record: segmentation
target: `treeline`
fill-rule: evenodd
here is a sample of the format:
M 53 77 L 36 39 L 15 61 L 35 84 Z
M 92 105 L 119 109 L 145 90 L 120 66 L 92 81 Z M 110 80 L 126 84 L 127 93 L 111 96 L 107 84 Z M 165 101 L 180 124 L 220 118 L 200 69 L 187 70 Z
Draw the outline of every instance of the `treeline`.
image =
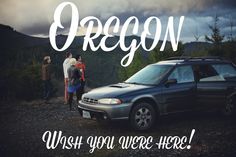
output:
M 211 33 L 211 35 L 205 35 L 204 37 L 206 42 L 210 43 L 213 45 L 208 49 L 201 49 L 201 51 L 199 51 L 199 50 L 192 53 L 191 52 L 191 56 L 216 56 L 230 60 L 235 63 L 236 63 L 236 51 L 235 53 L 236 47 L 236 39 L 233 33 L 233 22 L 231 18 L 231 21 L 229 23 L 230 29 L 230 33 L 227 35 L 226 35 L 222 33 L 222 29 L 219 25 L 220 21 L 218 16 L 216 15 L 214 19 L 214 23 L 211 25 L 209 25 L 209 29 Z
M 160 51 L 160 47 L 158 45 L 152 52 L 146 52 L 140 49 L 135 54 L 133 61 L 128 67 L 124 68 L 120 66 L 120 59 L 127 53 L 119 50 L 112 52 L 103 52 L 99 50 L 96 52 L 89 51 L 83 52 L 80 47 L 73 47 L 68 50 L 75 55 L 80 53 L 85 62 L 87 67 L 86 69 L 87 85 L 92 88 L 110 84 L 113 83 L 125 81 L 129 77 L 147 65 L 176 56 L 219 56 L 230 60 L 236 63 L 236 44 L 233 32 L 228 38 L 222 34 L 222 30 L 219 26 L 219 18 L 216 16 L 213 24 L 209 26 L 210 36 L 205 36 L 206 42 L 210 43 L 211 47 L 202 48 L 201 44 L 198 44 L 200 48 L 198 48 L 190 54 L 185 52 L 184 44 L 180 42 L 178 45 L 178 50 L 174 53 L 171 46 L 168 42 L 163 52 Z M 0 65 L 0 86 L 1 92 L 0 99 L 22 99 L 29 100 L 42 97 L 41 66 L 43 56 L 50 55 L 52 59 L 53 77 L 52 78 L 63 84 L 63 77 L 62 64 L 65 57 L 65 52 L 55 52 L 49 44 L 11 50 L 1 50 Z M 54 87 L 58 87 L 58 85 L 54 83 Z
M 41 45 L 39 46 L 29 47 L 18 49 L 5 50 L 1 50 L 0 65 L 0 87 L 2 91 L 0 96 L 0 100 L 14 100 L 12 99 L 31 100 L 37 98 L 41 98 L 42 96 L 41 68 L 43 57 L 47 55 L 51 56 L 52 60 L 52 80 L 54 88 L 54 91 L 61 91 L 57 93 L 62 95 L 63 91 L 64 82 L 64 78 L 62 64 L 65 58 L 65 52 L 57 52 L 52 49 L 50 45 Z M 86 85 L 91 88 L 93 88 L 113 83 L 119 81 L 117 71 L 121 59 L 124 55 L 124 53 L 119 53 L 119 51 L 111 53 L 107 52 L 102 52 L 99 49 L 98 52 L 92 52 L 89 50 L 85 52 L 82 52 L 81 47 L 71 47 L 66 51 L 70 52 L 75 56 L 80 53 L 86 65 Z
M 1 99 L 5 99 L 9 100 L 20 99 L 29 100 L 35 98 L 40 97 L 41 91 L 41 65 L 38 63 L 34 62 L 34 63 L 27 65 L 24 66 L 20 68 L 4 69 L 1 70 L 1 91 L 2 89 Z
M 178 56 L 182 56 L 184 53 L 184 46 L 181 41 L 178 44 L 178 49 L 177 51 L 173 51 L 171 47 L 170 43 L 167 43 L 166 47 L 164 51 L 160 51 L 160 47 L 157 46 L 153 51 L 149 52 L 143 52 L 140 50 L 138 50 L 135 54 L 134 58 L 132 62 L 128 67 L 124 68 L 123 67 L 118 70 L 120 80 L 123 81 L 125 80 L 141 69 L 145 67 L 146 65 L 158 62 L 159 61 L 164 60 L 168 58 Z
M 30 100 L 36 98 L 42 97 L 41 69 L 41 65 L 42 61 L 44 55 L 52 55 L 53 53 L 47 49 L 49 48 L 44 46 L 40 46 L 38 47 L 23 48 L 18 50 L 5 50 L 1 52 L 1 56 L 0 63 L 1 61 L 0 78 L 0 87 L 2 91 L 1 93 L 0 100 L 12 100 L 17 99 Z M 55 61 L 52 65 L 54 72 L 54 76 L 61 76 L 61 69 L 57 66 Z

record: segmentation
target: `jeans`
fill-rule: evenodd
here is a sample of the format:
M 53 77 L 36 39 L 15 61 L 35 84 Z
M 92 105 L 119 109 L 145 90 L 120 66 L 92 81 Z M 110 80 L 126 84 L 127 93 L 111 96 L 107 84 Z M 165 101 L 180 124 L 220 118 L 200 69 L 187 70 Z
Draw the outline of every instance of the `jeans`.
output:
M 52 89 L 52 87 L 51 80 L 43 80 L 43 99 L 48 100 L 51 95 Z
M 71 111 L 72 109 L 72 105 L 73 97 L 74 93 L 68 93 L 69 96 L 68 101 L 69 107 Z
M 68 78 L 66 78 L 64 79 L 65 85 L 64 98 L 65 103 L 69 102 L 68 101 Z
M 84 92 L 85 81 L 82 81 L 81 84 L 80 88 L 78 88 L 78 90 L 76 90 L 77 103 L 80 99 L 81 100 L 82 95 Z M 69 94 L 68 102 L 70 109 L 71 111 L 72 109 L 72 104 L 74 93 L 70 93 L 69 91 L 68 96 Z

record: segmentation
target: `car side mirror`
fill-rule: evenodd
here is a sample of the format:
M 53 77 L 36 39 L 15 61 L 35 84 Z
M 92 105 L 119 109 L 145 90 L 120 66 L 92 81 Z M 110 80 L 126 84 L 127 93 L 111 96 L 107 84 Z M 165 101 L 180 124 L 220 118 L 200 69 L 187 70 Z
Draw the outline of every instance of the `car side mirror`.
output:
M 172 84 L 177 84 L 177 79 L 168 79 L 165 84 L 166 87 L 170 87 L 168 86 Z

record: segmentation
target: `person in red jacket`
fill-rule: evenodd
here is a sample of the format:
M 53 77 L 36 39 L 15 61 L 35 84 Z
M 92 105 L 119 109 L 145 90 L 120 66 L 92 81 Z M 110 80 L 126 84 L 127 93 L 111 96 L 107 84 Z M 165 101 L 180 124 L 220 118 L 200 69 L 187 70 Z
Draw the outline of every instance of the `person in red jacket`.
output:
M 77 63 L 75 65 L 76 68 L 80 69 L 81 73 L 81 86 L 78 90 L 77 92 L 76 90 L 77 100 L 77 101 L 81 100 L 82 94 L 84 93 L 85 81 L 85 70 L 86 66 L 85 65 L 83 61 L 82 63 L 82 59 L 81 55 L 77 55 L 76 57 Z

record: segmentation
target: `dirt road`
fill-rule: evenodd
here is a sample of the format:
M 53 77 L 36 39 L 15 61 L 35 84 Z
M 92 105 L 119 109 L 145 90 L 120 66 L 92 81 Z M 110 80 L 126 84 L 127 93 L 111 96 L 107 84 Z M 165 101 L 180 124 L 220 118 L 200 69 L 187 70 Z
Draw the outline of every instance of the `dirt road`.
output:
M 225 118 L 214 112 L 194 113 L 173 115 L 160 118 L 156 128 L 147 132 L 136 132 L 131 129 L 126 121 L 119 121 L 103 126 L 97 124 L 96 121 L 83 119 L 79 115 L 77 111 L 70 112 L 68 106 L 63 104 L 62 98 L 53 98 L 49 104 L 45 103 L 40 100 L 30 102 L 8 103 L 2 103 L 0 107 L 0 156 L 3 157 L 14 156 L 23 157 L 40 156 L 45 157 L 50 156 L 54 157 L 85 156 L 136 156 L 163 156 L 167 157 L 178 156 L 236 156 L 236 118 Z M 62 131 L 65 136 L 81 136 L 85 139 L 89 136 L 114 136 L 118 138 L 121 136 L 151 136 L 156 139 L 163 135 L 170 136 L 178 135 L 179 136 L 189 136 L 193 127 L 196 131 L 191 144 L 192 146 L 190 150 L 162 150 L 155 148 L 148 150 L 131 150 L 133 149 L 126 150 L 116 147 L 112 150 L 105 149 L 97 150 L 94 153 L 90 154 L 88 145 L 83 145 L 80 149 L 64 150 L 61 147 L 54 150 L 47 150 L 45 144 L 42 140 L 42 136 L 45 131 Z

